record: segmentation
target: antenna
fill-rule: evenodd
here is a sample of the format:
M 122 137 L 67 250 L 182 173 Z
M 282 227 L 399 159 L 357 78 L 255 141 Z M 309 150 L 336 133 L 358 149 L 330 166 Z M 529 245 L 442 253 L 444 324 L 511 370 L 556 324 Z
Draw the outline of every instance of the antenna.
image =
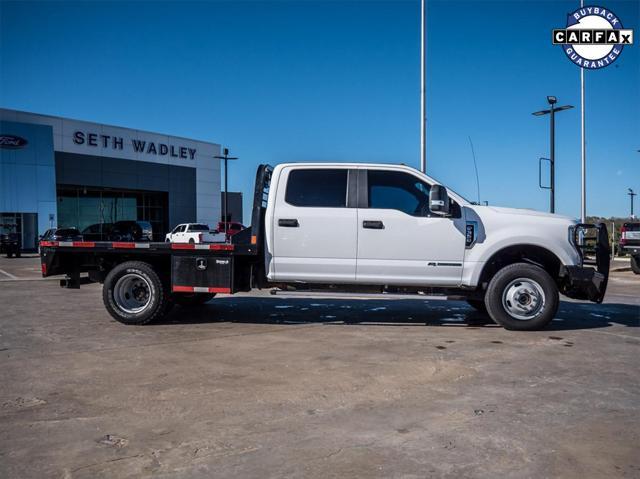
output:
M 477 204 L 480 205 L 481 203 L 480 196 L 480 192 L 479 177 L 478 170 L 475 153 L 473 144 L 470 136 L 468 136 L 469 141 L 472 154 L 473 161 L 475 170 L 477 187 Z

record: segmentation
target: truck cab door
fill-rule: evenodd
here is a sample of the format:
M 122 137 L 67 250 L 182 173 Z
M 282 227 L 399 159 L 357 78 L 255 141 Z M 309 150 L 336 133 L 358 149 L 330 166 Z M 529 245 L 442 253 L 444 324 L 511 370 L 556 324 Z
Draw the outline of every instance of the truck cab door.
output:
M 185 236 L 184 232 L 185 232 L 187 227 L 186 225 L 182 225 L 178 227 L 176 232 L 173 236 L 173 241 L 176 242 L 180 243 L 181 242 L 185 242 Z
M 439 217 L 429 210 L 429 196 L 430 184 L 420 177 L 409 172 L 389 169 L 360 169 L 358 183 L 359 193 L 357 255 L 357 282 L 367 284 L 432 286 L 455 286 L 461 283 L 465 245 L 465 225 L 460 206 L 456 204 L 452 205 L 453 217 Z
M 348 201 L 349 190 L 348 185 L 352 183 L 351 193 L 355 195 L 355 169 L 350 183 L 351 171 L 347 168 L 314 166 L 310 167 L 292 166 L 283 169 L 279 176 L 272 220 L 273 243 L 272 260 L 268 276 L 271 281 L 294 281 L 342 283 L 351 283 L 355 282 L 357 243 L 357 211 Z

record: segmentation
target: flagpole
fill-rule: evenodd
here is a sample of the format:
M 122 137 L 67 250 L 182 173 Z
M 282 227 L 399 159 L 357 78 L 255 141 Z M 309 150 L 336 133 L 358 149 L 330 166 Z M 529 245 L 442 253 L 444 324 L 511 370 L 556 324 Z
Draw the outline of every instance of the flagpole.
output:
M 425 44 L 426 36 L 426 0 L 421 0 L 421 55 L 420 70 L 421 74 L 420 97 L 420 170 L 424 173 L 426 173 L 426 89 L 425 85 L 426 81 L 426 48 Z
M 586 223 L 586 149 L 585 126 L 585 82 L 584 69 L 582 66 L 580 70 L 581 90 L 581 222 Z M 584 0 L 581 0 L 581 8 L 584 7 Z

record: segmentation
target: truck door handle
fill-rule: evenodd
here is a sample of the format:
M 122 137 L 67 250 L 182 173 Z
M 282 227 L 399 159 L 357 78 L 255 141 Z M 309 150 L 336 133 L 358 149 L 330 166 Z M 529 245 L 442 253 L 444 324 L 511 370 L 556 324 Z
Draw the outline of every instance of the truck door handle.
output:
M 278 221 L 278 225 L 282 227 L 299 227 L 299 223 L 297 219 L 279 219 Z
M 382 221 L 376 221 L 367 220 L 363 221 L 363 228 L 370 229 L 384 229 L 384 225 Z

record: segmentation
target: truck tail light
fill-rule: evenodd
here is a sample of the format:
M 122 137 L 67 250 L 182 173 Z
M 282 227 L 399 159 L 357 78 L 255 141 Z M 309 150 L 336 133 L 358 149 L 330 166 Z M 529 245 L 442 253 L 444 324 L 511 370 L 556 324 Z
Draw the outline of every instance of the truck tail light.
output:
M 621 228 L 621 232 L 620 245 L 623 246 L 625 245 L 627 241 L 626 234 L 627 231 L 625 226 L 623 225 Z
M 44 277 L 46 277 L 47 271 L 47 267 L 46 263 L 41 263 L 41 269 L 43 278 Z

